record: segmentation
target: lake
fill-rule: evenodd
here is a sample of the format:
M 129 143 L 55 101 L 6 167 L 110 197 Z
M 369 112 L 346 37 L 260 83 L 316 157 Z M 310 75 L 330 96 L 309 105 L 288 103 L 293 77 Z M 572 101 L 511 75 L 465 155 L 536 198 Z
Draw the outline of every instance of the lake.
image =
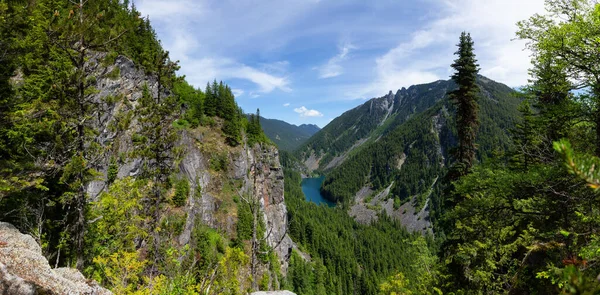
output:
M 321 195 L 320 190 L 321 185 L 325 178 L 326 177 L 322 176 L 317 178 L 304 178 L 301 183 L 301 187 L 307 201 L 314 202 L 312 203 L 320 204 L 324 203 L 331 207 L 335 206 L 335 203 L 331 202 L 327 200 Z

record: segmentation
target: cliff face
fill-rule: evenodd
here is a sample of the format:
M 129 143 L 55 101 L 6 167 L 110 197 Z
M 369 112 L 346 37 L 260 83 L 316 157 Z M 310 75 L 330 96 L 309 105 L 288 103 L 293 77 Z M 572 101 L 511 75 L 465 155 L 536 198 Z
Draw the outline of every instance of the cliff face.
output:
M 262 148 L 256 146 L 247 152 L 248 158 L 251 165 L 250 174 L 246 179 L 246 183 L 254 189 L 254 196 L 258 197 L 263 215 L 263 220 L 266 227 L 265 237 L 269 246 L 274 247 L 276 252 L 280 258 L 286 257 L 295 246 L 292 240 L 287 234 L 287 209 L 284 200 L 284 180 L 283 169 L 280 165 L 278 151 L 275 147 L 271 146 Z M 253 178 L 255 183 L 249 183 Z
M 273 247 L 280 245 L 274 249 L 286 267 L 285 257 L 293 243 L 287 234 L 287 210 L 284 202 L 283 173 L 279 163 L 278 150 L 272 146 L 248 146 L 246 143 L 234 148 L 226 145 L 217 120 L 216 127 L 199 127 L 193 130 L 185 129 L 179 131 L 180 138 L 178 144 L 184 151 L 183 157 L 179 163 L 177 177 L 187 180 L 190 185 L 190 194 L 183 209 L 187 215 L 183 231 L 178 238 L 180 246 L 189 243 L 195 226 L 203 224 L 225 233 L 231 237 L 235 235 L 237 219 L 236 197 L 245 192 L 253 192 L 254 196 L 260 199 L 268 244 Z M 98 158 L 97 170 L 101 172 L 103 177 L 87 186 L 88 194 L 92 200 L 97 198 L 100 193 L 107 188 L 107 174 L 111 159 L 122 159 L 133 151 L 132 136 L 139 127 L 134 112 L 145 85 L 155 96 L 157 87 L 155 78 L 147 75 L 127 58 L 120 56 L 110 65 L 101 65 L 105 54 L 100 53 L 90 58 L 92 72 L 96 79 L 97 92 L 92 98 L 99 106 L 101 110 L 93 123 L 99 132 L 98 141 L 104 148 L 105 154 Z M 140 172 L 141 162 L 136 159 L 118 160 L 118 168 L 117 179 L 129 176 L 135 177 Z

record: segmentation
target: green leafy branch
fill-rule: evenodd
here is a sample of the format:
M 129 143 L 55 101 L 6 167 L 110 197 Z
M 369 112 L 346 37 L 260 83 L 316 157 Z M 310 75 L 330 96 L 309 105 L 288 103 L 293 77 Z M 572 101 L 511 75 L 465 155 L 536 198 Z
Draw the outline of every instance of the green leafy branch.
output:
M 600 158 L 594 156 L 577 154 L 573 149 L 570 143 L 567 140 L 563 139 L 557 142 L 554 142 L 554 149 L 564 158 L 566 166 L 570 173 L 574 174 L 586 181 L 588 186 L 596 191 L 600 188 L 600 170 L 596 169 L 600 166 Z

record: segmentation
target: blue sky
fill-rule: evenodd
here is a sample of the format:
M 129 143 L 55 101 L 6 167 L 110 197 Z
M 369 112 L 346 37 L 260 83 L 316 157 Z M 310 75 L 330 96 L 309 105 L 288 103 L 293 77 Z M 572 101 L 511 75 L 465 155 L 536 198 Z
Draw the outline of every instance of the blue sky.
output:
M 234 91 L 239 105 L 247 112 L 254 112 L 258 107 L 264 117 L 280 119 L 295 124 L 312 123 L 322 127 L 335 117 L 373 97 L 378 97 L 403 87 L 448 78 L 451 74 L 450 66 L 460 31 L 469 31 L 475 42 L 475 50 L 481 66 L 481 74 L 511 86 L 519 86 L 527 83 L 530 58 L 523 41 L 515 41 L 516 22 L 527 18 L 533 14 L 544 12 L 543 0 L 378 0 L 364 1 L 342 0 L 222 0 L 136 0 L 135 4 L 142 14 L 149 17 L 165 48 L 170 51 L 172 59 L 180 61 L 180 72 L 193 85 L 204 89 L 206 82 L 215 79 L 225 81 Z

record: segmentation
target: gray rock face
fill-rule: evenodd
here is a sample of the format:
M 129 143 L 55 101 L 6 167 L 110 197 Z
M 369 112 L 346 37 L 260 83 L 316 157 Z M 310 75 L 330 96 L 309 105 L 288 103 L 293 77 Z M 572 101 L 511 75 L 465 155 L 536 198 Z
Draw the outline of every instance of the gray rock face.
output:
M 280 164 L 278 150 L 272 146 L 259 147 L 257 144 L 253 149 L 248 151 L 249 162 L 252 163 L 250 170 L 250 177 L 255 178 L 254 187 L 254 195 L 259 198 L 263 214 L 264 224 L 266 224 L 266 230 L 265 235 L 269 246 L 273 247 L 278 256 L 282 261 L 283 269 L 287 268 L 287 262 L 285 258 L 288 256 L 292 248 L 297 248 L 291 239 L 287 234 L 287 210 L 284 200 L 284 180 L 283 169 Z
M 111 292 L 99 286 L 96 282 L 88 280 L 77 270 L 66 268 L 52 269 L 43 255 L 40 247 L 31 236 L 20 233 L 15 227 L 8 223 L 0 222 L 0 294 L 28 295 L 39 294 L 72 294 L 105 295 L 112 294 Z
M 102 144 L 106 153 L 99 160 L 96 167 L 104 176 L 89 184 L 87 188 L 88 194 L 93 201 L 103 191 L 107 189 L 106 181 L 108 168 L 112 157 L 117 159 L 122 155 L 129 155 L 134 148 L 131 137 L 139 127 L 135 115 L 130 118 L 130 123 L 124 131 L 113 127 L 123 120 L 123 114 L 133 112 L 146 84 L 152 95 L 157 96 L 157 85 L 155 77 L 147 75 L 130 60 L 122 56 L 117 57 L 113 64 L 106 66 L 103 62 L 106 53 L 96 53 L 89 57 L 87 69 L 96 79 L 95 85 L 97 92 L 90 98 L 98 104 L 99 111 L 92 124 L 99 131 L 98 142 Z M 242 182 L 244 190 L 260 197 L 264 221 L 267 226 L 268 244 L 272 246 L 282 261 L 283 267 L 287 266 L 286 258 L 290 249 L 296 247 L 287 234 L 287 211 L 284 200 L 284 187 L 283 172 L 279 163 L 278 150 L 273 146 L 244 146 L 235 148 L 223 147 L 228 155 L 229 163 L 226 178 Z M 206 140 L 205 134 L 196 130 L 181 130 L 179 144 L 185 151 L 183 158 L 179 164 L 179 176 L 187 179 L 190 184 L 191 192 L 184 209 L 187 216 L 184 228 L 178 239 L 180 246 L 190 242 L 194 226 L 199 222 L 227 233 L 234 233 L 237 220 L 232 216 L 217 213 L 224 207 L 223 201 L 219 195 L 222 185 L 209 169 L 211 159 L 214 155 L 201 147 Z M 121 178 L 130 176 L 135 177 L 141 171 L 141 162 L 136 159 L 130 160 L 119 164 L 117 177 Z

